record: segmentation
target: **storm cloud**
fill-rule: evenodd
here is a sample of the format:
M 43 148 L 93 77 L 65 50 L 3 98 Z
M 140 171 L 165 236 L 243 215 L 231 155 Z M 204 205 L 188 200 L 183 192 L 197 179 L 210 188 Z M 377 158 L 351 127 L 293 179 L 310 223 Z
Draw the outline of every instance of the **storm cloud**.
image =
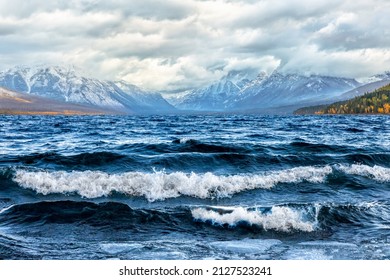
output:
M 0 64 L 3 69 L 17 65 L 54 64 L 72 64 L 81 68 L 93 76 L 104 79 L 122 79 L 145 88 L 175 92 L 201 86 L 218 79 L 232 70 L 242 70 L 254 75 L 261 71 L 270 72 L 279 67 L 280 71 L 319 74 L 360 78 L 390 70 L 390 16 L 390 2 L 386 0 L 320 0 L 316 1 L 302 0 L 272 0 L 252 1 L 204 0 L 126 1 L 122 0 L 108 1 L 87 0 L 59 1 L 23 1 L 19 0 L 7 1 L 0 0 Z

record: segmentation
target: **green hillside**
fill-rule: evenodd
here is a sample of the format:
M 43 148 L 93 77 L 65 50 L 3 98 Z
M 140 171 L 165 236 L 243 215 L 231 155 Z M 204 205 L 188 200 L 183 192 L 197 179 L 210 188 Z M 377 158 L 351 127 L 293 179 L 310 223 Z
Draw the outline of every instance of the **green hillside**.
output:
M 390 114 L 390 84 L 370 93 L 366 93 L 365 95 L 358 97 L 345 101 L 334 103 L 326 107 L 315 112 L 315 114 Z

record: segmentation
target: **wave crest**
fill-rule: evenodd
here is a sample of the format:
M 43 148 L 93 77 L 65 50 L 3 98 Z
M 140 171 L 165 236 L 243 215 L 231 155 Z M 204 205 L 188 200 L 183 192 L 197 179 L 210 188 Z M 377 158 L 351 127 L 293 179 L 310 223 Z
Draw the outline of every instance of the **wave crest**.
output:
M 353 164 L 349 166 L 344 165 L 340 165 L 338 168 L 343 172 L 347 174 L 354 175 L 362 176 L 366 177 L 371 178 L 379 182 L 390 182 L 390 169 L 376 165 L 372 167 L 370 166 L 358 164 Z
M 323 182 L 328 174 L 332 172 L 331 166 L 319 167 L 312 167 L 299 167 L 270 173 L 261 175 L 241 175 L 221 176 L 210 173 L 200 174 L 192 173 L 188 174 L 181 172 L 175 172 L 168 174 L 164 172 L 160 171 L 152 173 L 130 172 L 119 174 L 110 174 L 98 171 L 74 171 L 70 172 L 60 171 L 51 172 L 45 171 L 37 171 L 33 172 L 24 170 L 17 170 L 13 180 L 23 187 L 34 190 L 38 193 L 45 195 L 55 193 L 75 193 L 87 198 L 96 198 L 110 195 L 111 193 L 116 192 L 131 196 L 144 196 L 150 201 L 161 200 L 178 197 L 182 195 L 195 197 L 203 199 L 225 198 L 242 191 L 256 189 L 269 189 L 280 183 L 299 183 L 305 181 L 316 183 Z
M 229 213 L 222 213 L 214 210 L 210 210 L 203 208 L 197 208 L 192 210 L 192 215 L 194 219 L 206 222 L 210 222 L 213 224 L 235 226 L 241 223 L 246 223 L 252 226 L 257 226 L 262 228 L 265 230 L 274 230 L 284 232 L 298 231 L 313 232 L 315 228 L 315 222 L 304 221 L 303 213 L 284 206 L 274 206 L 266 213 L 250 210 L 240 207 L 235 208 Z

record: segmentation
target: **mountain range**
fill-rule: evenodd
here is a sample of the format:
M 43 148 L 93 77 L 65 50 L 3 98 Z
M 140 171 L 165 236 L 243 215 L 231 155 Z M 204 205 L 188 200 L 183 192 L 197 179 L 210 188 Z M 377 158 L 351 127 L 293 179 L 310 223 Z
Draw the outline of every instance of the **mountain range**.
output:
M 177 108 L 182 110 L 205 111 L 225 111 L 230 109 L 233 107 L 231 103 L 240 93 L 243 88 L 251 82 L 245 74 L 237 71 L 231 71 L 228 75 L 223 77 L 222 79 L 202 88 L 196 89 L 172 96 L 167 97 L 168 101 Z
M 108 110 L 100 109 L 90 106 L 59 101 L 48 98 L 31 95 L 12 91 L 2 88 L 0 88 L 0 114 L 12 114 L 35 115 L 37 114 L 42 115 L 86 115 L 109 114 L 113 114 L 114 112 Z
M 91 106 L 109 111 L 129 114 L 134 113 L 161 113 L 173 111 L 176 109 L 166 101 L 159 93 L 147 91 L 123 81 L 102 81 L 97 79 L 84 77 L 80 74 L 72 67 L 46 66 L 40 67 L 18 67 L 7 70 L 0 73 L 0 87 L 26 94 L 42 97 L 58 101 L 74 103 Z
M 87 110 L 124 114 L 150 114 L 190 112 L 252 112 L 275 113 L 291 113 L 300 107 L 331 103 L 337 101 L 345 100 L 383 86 L 390 78 L 390 72 L 374 76 L 360 82 L 355 79 L 339 77 L 286 73 L 276 70 L 270 74 L 263 72 L 254 77 L 250 77 L 247 73 L 240 71 L 232 71 L 218 81 L 206 86 L 176 94 L 163 94 L 142 89 L 124 81 L 104 81 L 87 77 L 72 67 L 49 66 L 29 67 L 19 67 L 0 72 L 0 87 L 25 95 L 29 97 L 43 98 L 41 104 L 48 103 L 48 99 L 59 103 L 63 109 L 66 103 L 70 106 L 86 106 Z M 37 99 L 33 99 L 38 103 Z
M 260 73 L 254 80 L 234 80 L 229 76 L 225 76 L 219 81 L 209 86 L 189 92 L 181 96 L 168 99 L 173 105 L 180 109 L 203 110 L 213 110 L 222 111 L 231 110 L 238 111 L 273 108 L 285 108 L 288 106 L 302 106 L 302 104 L 312 104 L 334 99 L 340 95 L 361 85 L 359 82 L 353 79 L 315 75 L 306 76 L 297 74 L 283 74 L 275 70 L 270 76 L 265 73 Z

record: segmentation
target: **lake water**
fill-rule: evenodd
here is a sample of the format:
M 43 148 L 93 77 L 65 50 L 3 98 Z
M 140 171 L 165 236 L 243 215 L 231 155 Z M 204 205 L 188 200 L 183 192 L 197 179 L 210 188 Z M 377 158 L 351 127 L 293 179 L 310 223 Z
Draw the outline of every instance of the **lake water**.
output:
M 245 115 L 195 115 L 191 116 L 76 116 L 69 117 L 19 116 L 0 116 L 0 258 L 5 259 L 355 259 L 390 259 L 390 119 L 385 116 L 267 116 Z

